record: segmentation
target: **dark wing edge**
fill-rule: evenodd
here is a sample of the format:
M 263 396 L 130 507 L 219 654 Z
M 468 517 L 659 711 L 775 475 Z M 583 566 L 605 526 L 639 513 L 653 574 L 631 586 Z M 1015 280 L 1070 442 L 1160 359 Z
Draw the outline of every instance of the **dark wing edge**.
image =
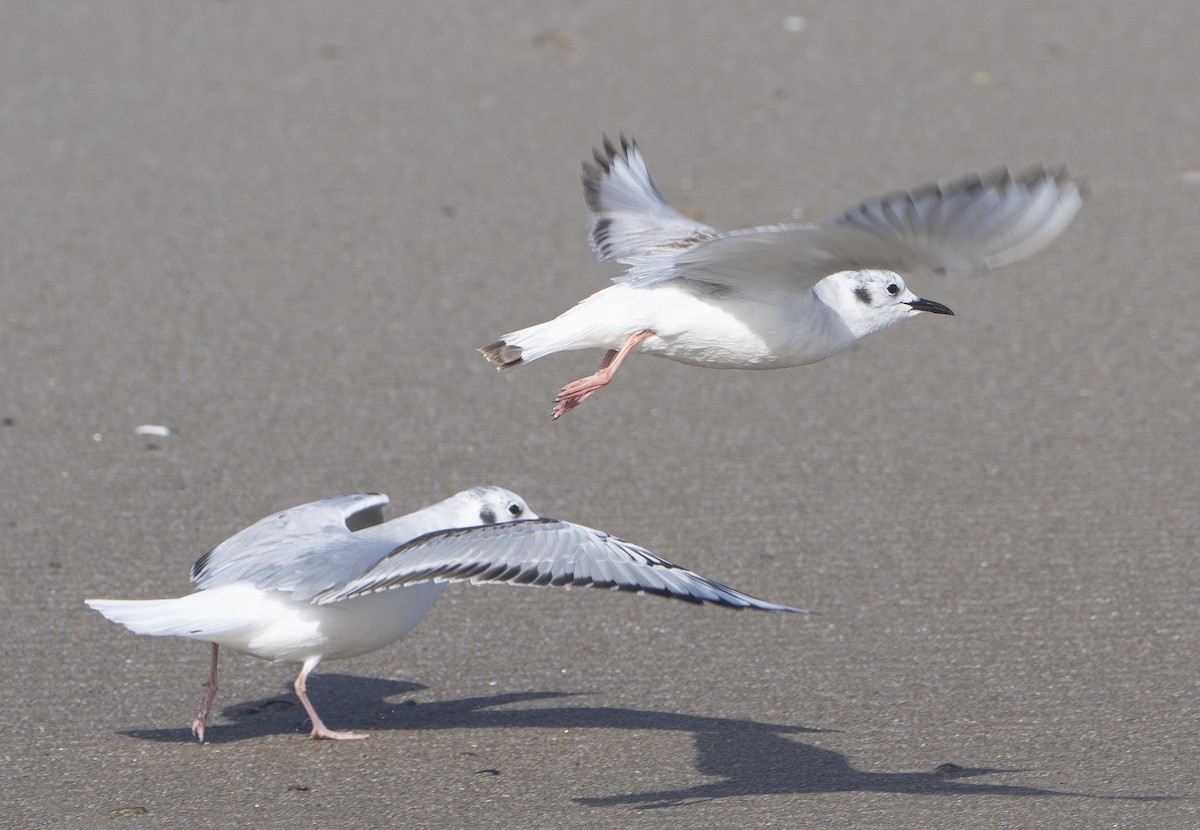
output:
M 667 203 L 652 180 L 635 140 L 621 132 L 618 145 L 604 135 L 601 149 L 593 150 L 593 161 L 584 161 L 582 181 L 589 217 L 589 242 L 599 260 L 635 264 L 661 260 L 717 235 L 717 231 L 680 213 Z
M 871 234 L 897 248 L 878 265 L 889 268 L 894 263 L 904 268 L 926 267 L 955 274 L 997 268 L 1025 259 L 1045 247 L 1071 224 L 1081 208 L 1086 191 L 1061 164 L 1053 166 L 1035 165 L 1014 176 L 1003 166 L 983 176 L 967 175 L 946 185 L 928 184 L 906 191 L 895 192 L 860 203 L 822 227 L 832 230 L 851 228 Z
M 473 582 L 517 585 L 594 587 L 651 594 L 697 603 L 707 602 L 727 607 L 807 613 L 799 609 L 767 602 L 675 565 L 639 547 L 596 530 L 550 518 L 437 531 L 416 538 L 399 547 L 365 573 L 342 586 L 314 595 L 313 603 L 327 604 L 403 586 L 425 583 Z
M 867 200 L 832 220 L 817 224 L 789 224 L 748 228 L 719 235 L 675 256 L 666 266 L 650 263 L 632 268 L 623 280 L 635 286 L 646 285 L 676 276 L 737 287 L 781 285 L 794 289 L 810 287 L 824 277 L 842 270 L 883 269 L 900 272 L 921 269 L 960 274 L 998 268 L 1021 260 L 1044 248 L 1072 223 L 1082 206 L 1085 190 L 1063 167 L 1035 166 L 1014 177 L 1003 167 L 983 176 L 969 175 L 944 186 L 932 184 Z

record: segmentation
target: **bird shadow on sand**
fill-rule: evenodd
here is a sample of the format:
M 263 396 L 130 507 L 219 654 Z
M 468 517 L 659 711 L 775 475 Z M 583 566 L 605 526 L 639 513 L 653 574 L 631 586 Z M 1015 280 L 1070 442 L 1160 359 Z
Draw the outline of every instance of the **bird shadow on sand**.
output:
M 663 808 L 726 798 L 755 795 L 851 792 L 885 792 L 922 795 L 965 795 L 1066 797 L 1140 801 L 1173 800 L 1172 796 L 1129 796 L 1081 793 L 966 780 L 990 774 L 1017 773 L 1025 770 L 959 766 L 948 762 L 926 772 L 877 772 L 855 769 L 844 754 L 793 739 L 794 734 L 837 732 L 817 728 L 616 707 L 556 706 L 508 709 L 509 705 L 579 697 L 582 693 L 555 691 L 514 692 L 444 701 L 389 700 L 426 689 L 419 683 L 324 673 L 309 680 L 310 693 L 323 718 L 335 728 L 365 731 L 510 728 L 607 729 L 675 731 L 691 733 L 697 753 L 696 772 L 716 780 L 675 788 L 574 799 L 577 803 L 599 807 Z M 294 695 L 233 704 L 221 712 L 235 723 L 210 725 L 205 742 L 221 744 L 272 734 L 308 731 L 309 724 Z M 188 728 L 123 731 L 132 738 L 167 742 L 195 742 Z

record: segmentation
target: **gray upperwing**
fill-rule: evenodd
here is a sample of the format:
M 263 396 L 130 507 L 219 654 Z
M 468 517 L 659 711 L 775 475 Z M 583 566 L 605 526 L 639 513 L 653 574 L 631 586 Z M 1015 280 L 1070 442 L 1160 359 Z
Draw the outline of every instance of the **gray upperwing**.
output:
M 387 496 L 379 493 L 359 493 L 309 503 L 271 515 L 234 535 L 199 558 L 191 568 L 191 580 L 203 589 L 238 582 L 250 582 L 259 587 L 290 590 L 314 564 L 329 556 L 330 549 L 345 545 L 352 537 L 352 530 L 359 530 L 379 524 L 383 517 L 382 509 L 389 501 Z
M 591 586 L 650 593 L 695 602 L 710 602 L 724 606 L 798 612 L 798 609 L 766 602 L 672 564 L 639 547 L 593 529 L 553 519 L 544 518 L 430 532 L 396 548 L 367 571 L 338 588 L 316 594 L 315 603 L 327 604 L 384 590 L 428 582 L 456 582 Z
M 583 180 L 585 199 L 589 212 L 589 241 L 598 258 L 603 261 L 614 260 L 629 264 L 660 260 L 717 235 L 717 231 L 679 213 L 665 201 L 654 184 L 635 141 L 621 134 L 618 148 L 605 136 L 602 150 L 594 151 L 594 162 L 585 162 Z
M 846 232 L 848 242 L 863 233 L 863 253 L 882 258 L 875 266 L 892 270 L 924 268 L 960 274 L 1001 267 L 1027 257 L 1044 248 L 1072 222 L 1082 207 L 1083 193 L 1064 166 L 1048 169 L 1037 165 L 1014 177 L 1003 167 L 983 177 L 969 175 L 943 187 L 930 185 L 869 200 L 845 212 L 841 217 L 821 227 L 830 233 Z M 876 248 L 870 239 L 877 239 L 882 246 Z
M 656 262 L 634 267 L 623 279 L 636 286 L 682 277 L 731 286 L 787 286 L 794 290 L 810 287 L 828 275 L 845 270 L 878 269 L 901 271 L 924 269 L 960 274 L 1008 265 L 1041 250 L 1070 225 L 1082 206 L 1082 191 L 1062 167 L 1050 171 L 1038 166 L 1014 178 L 1003 168 L 983 178 L 971 175 L 943 187 L 932 185 L 868 200 L 828 223 L 758 227 L 726 233 L 678 254 L 668 263 Z

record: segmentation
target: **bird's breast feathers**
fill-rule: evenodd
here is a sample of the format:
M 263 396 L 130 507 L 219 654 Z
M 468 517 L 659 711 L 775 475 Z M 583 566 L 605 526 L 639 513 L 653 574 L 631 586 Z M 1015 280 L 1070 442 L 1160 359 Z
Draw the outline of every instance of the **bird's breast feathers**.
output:
M 842 332 L 826 306 L 811 292 L 768 292 L 748 297 L 736 289 L 718 293 L 699 290 L 679 281 L 634 291 L 652 295 L 673 290 L 666 302 L 656 302 L 653 325 L 646 326 L 657 333 L 641 345 L 642 352 L 697 366 L 721 368 L 761 369 L 790 367 L 818 361 L 842 349 L 852 341 L 848 332 Z

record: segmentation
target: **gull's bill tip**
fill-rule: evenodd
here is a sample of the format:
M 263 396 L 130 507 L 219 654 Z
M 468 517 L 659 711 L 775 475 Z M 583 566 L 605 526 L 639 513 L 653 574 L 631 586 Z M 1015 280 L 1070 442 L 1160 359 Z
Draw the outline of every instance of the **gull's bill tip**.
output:
M 947 306 L 938 302 L 922 298 L 907 302 L 914 310 L 947 315 L 954 316 L 954 312 Z

